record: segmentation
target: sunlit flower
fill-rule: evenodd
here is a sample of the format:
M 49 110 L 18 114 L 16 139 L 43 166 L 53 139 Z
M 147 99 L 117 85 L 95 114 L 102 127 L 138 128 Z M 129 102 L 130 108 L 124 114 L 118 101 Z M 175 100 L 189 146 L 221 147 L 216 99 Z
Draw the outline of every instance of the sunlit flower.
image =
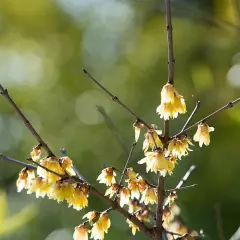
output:
M 66 181 L 58 180 L 60 181 L 55 182 L 53 185 L 49 194 L 49 198 L 55 200 L 57 200 L 57 202 L 60 202 L 67 199 L 71 198 L 74 194 L 74 186 L 73 184 Z
M 135 173 L 133 170 L 133 168 L 127 168 L 126 171 L 126 173 L 129 179 L 134 180 L 137 178 L 138 174 L 139 173 Z
M 81 185 L 77 184 L 74 188 L 73 194 L 66 198 L 67 201 L 69 205 L 69 207 L 71 206 L 75 209 L 79 211 L 80 210 L 88 206 L 88 200 L 89 190 L 87 185 L 85 184 Z
M 145 180 L 141 177 L 138 177 L 137 182 L 138 188 L 140 193 L 143 193 L 146 188 L 148 185 Z
M 134 198 L 139 199 L 140 195 L 140 192 L 139 192 L 137 180 L 129 179 L 127 180 L 128 184 L 128 188 L 131 192 L 131 198 L 134 199 Z
M 35 173 L 33 169 L 31 169 L 24 167 L 26 168 L 24 168 L 20 171 L 19 176 L 16 183 L 17 187 L 17 191 L 20 192 L 24 189 L 28 189 L 29 188 L 32 181 L 35 177 Z
M 214 129 L 213 127 L 209 127 L 206 123 L 200 123 L 198 126 L 197 132 L 196 133 L 193 138 L 194 141 L 199 142 L 199 145 L 201 148 L 204 143 L 206 146 L 209 145 L 210 141 L 210 135 L 209 133 L 215 130 Z
M 76 174 L 73 168 L 72 160 L 67 156 L 60 158 L 60 161 L 62 169 L 70 176 L 75 176 Z
M 120 206 L 122 207 L 126 204 L 128 205 L 129 204 L 129 200 L 131 193 L 130 195 L 130 190 L 127 188 L 123 187 L 122 189 L 121 187 L 119 194 L 120 202 Z
M 143 151 L 146 152 L 149 148 L 153 149 L 154 148 L 163 148 L 163 145 L 159 137 L 162 133 L 162 131 L 160 130 L 150 129 L 145 135 L 145 139 L 143 143 Z
M 172 206 L 174 202 L 177 197 L 177 194 L 173 192 L 171 192 L 168 197 L 167 203 L 168 202 L 170 208 Z
M 51 187 L 52 186 L 48 183 L 49 182 L 41 177 L 38 177 L 36 178 L 31 181 L 31 184 L 27 192 L 27 194 L 30 194 L 34 192 L 36 193 L 36 198 L 40 197 L 44 197 L 44 196 L 49 194 Z
M 189 145 L 193 145 L 189 138 L 186 136 L 185 136 L 181 138 L 175 138 L 170 141 L 168 147 L 168 151 L 171 152 L 172 155 L 178 157 L 180 160 L 182 156 L 185 156 L 189 153 L 187 152 L 192 150 L 189 147 Z
M 40 160 L 41 152 L 41 147 L 42 146 L 38 145 L 36 146 L 35 146 L 30 154 L 31 157 L 33 161 L 39 162 L 38 161 Z
M 109 228 L 111 224 L 110 219 L 107 212 L 102 212 L 98 220 L 93 224 L 93 227 L 91 231 L 91 238 L 96 239 L 96 240 L 99 239 L 101 240 L 104 239 L 104 233 L 107 233 Z
M 40 164 L 44 167 L 51 170 L 56 173 L 62 175 L 64 175 L 64 171 L 60 165 L 60 164 L 57 158 L 53 157 L 51 157 L 44 159 L 40 160 Z M 55 174 L 51 173 L 43 168 L 38 166 L 37 170 L 37 174 L 41 177 L 48 180 L 49 183 L 54 183 L 61 178 Z
M 105 168 L 105 170 L 104 168 L 99 176 L 98 176 L 97 180 L 101 183 L 106 184 L 107 186 L 111 186 L 109 185 L 116 183 L 115 177 L 116 175 L 116 173 L 115 173 L 113 168 Z
M 80 225 L 76 227 L 75 228 L 74 234 L 73 235 L 73 239 L 76 240 L 88 240 L 88 230 L 84 225 L 83 223 L 82 225 Z
M 105 195 L 106 196 L 108 196 L 108 194 L 111 199 L 114 195 L 115 194 L 117 193 L 120 187 L 118 184 L 112 184 L 112 186 L 111 186 L 106 190 Z
M 146 171 L 149 172 L 149 171 L 157 173 L 157 171 L 159 171 L 166 170 L 166 171 L 170 170 L 170 162 L 167 160 L 163 151 L 157 150 L 158 151 L 150 152 L 146 152 L 145 155 L 146 157 L 139 161 L 138 162 L 139 164 L 143 164 L 146 163 Z
M 128 212 L 131 213 L 133 213 L 141 209 L 141 207 L 138 200 L 134 199 L 131 199 L 129 202 L 129 208 Z
M 186 106 L 184 98 L 175 90 L 172 84 L 168 83 L 163 87 L 163 88 L 161 92 L 161 103 L 157 108 L 157 112 L 160 116 L 160 117 L 166 119 L 164 120 L 168 120 L 170 118 L 175 118 L 179 115 L 177 114 L 184 114 L 186 111 Z
M 88 219 L 90 225 L 94 224 L 93 223 L 93 220 L 97 217 L 99 213 L 95 211 L 91 211 L 89 212 L 82 217 L 83 219 L 86 218 Z
M 132 234 L 135 235 L 136 233 L 136 231 L 140 231 L 139 227 L 133 223 L 133 222 L 128 219 L 127 218 L 127 223 L 130 225 L 128 226 L 132 228 Z
M 139 211 L 136 215 L 136 216 L 141 222 L 145 222 L 149 223 L 150 221 L 151 215 L 149 211 L 147 210 L 142 210 L 144 211 Z
M 157 195 L 155 189 L 151 188 L 152 187 L 147 187 L 143 193 L 140 202 L 144 202 L 145 206 L 146 205 L 150 204 L 148 203 L 153 204 L 157 202 Z
M 144 128 L 144 124 L 142 123 L 138 120 L 134 123 L 133 127 L 134 125 L 135 133 L 135 141 L 137 142 L 139 138 L 141 129 Z

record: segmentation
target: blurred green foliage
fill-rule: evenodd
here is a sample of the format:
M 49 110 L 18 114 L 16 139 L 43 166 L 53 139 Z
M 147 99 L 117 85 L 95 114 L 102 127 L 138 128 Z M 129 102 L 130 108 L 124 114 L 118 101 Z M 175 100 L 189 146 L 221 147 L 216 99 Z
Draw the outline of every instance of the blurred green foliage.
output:
M 160 101 L 160 91 L 167 78 L 167 45 L 165 28 L 164 1 L 146 0 L 121 1 L 117 0 L 54 0 L 0 0 L 0 82 L 4 85 L 55 153 L 60 153 L 59 149 L 65 147 L 81 173 L 87 180 L 97 186 L 96 179 L 105 164 L 121 169 L 125 164 L 126 154 L 112 132 L 108 128 L 102 116 L 96 109 L 96 105 L 102 106 L 118 128 L 129 149 L 134 138 L 132 125 L 135 120 L 114 103 L 82 74 L 81 68 L 86 67 L 97 79 L 148 122 L 155 123 L 162 129 L 162 122 L 154 112 Z M 240 96 L 239 14 L 239 1 L 216 0 L 212 1 L 174 0 L 173 4 L 174 24 L 174 44 L 176 63 L 175 86 L 186 99 L 189 115 L 197 100 L 201 100 L 201 107 L 194 119 L 198 119 Z M 180 193 L 177 202 L 181 208 L 183 221 L 189 226 L 197 230 L 202 229 L 212 239 L 218 239 L 214 207 L 217 202 L 221 207 L 225 235 L 228 239 L 239 226 L 240 205 L 239 182 L 240 163 L 239 159 L 240 125 L 240 105 L 213 118 L 209 124 L 215 127 L 210 146 L 201 149 L 194 147 L 194 152 L 179 163 L 173 176 L 167 179 L 167 187 L 173 188 L 191 164 L 198 164 L 198 169 L 189 179 L 189 184 L 198 183 L 198 187 Z M 0 162 L 0 187 L 6 191 L 8 203 L 1 199 L 0 220 L 8 207 L 9 214 L 21 215 L 21 229 L 12 218 L 7 230 L 9 234 L 4 236 L 0 227 L 0 239 L 71 240 L 74 227 L 82 222 L 81 218 L 87 210 L 78 212 L 66 206 L 46 199 L 37 199 L 24 193 L 17 194 L 15 184 L 20 168 L 7 162 Z M 4 99 L 0 99 L 0 152 L 24 161 L 36 142 Z M 130 230 L 122 217 L 116 213 L 112 213 L 112 228 L 105 239 L 133 239 Z M 135 163 L 143 156 L 140 143 L 131 164 L 139 172 L 144 174 L 145 169 Z M 171 124 L 171 131 L 174 135 L 188 117 L 182 116 Z M 90 198 L 90 209 L 103 210 L 107 205 L 94 198 Z M 139 232 L 135 239 L 146 239 Z M 33 201 L 41 211 L 36 212 Z M 155 176 L 148 177 L 154 182 Z

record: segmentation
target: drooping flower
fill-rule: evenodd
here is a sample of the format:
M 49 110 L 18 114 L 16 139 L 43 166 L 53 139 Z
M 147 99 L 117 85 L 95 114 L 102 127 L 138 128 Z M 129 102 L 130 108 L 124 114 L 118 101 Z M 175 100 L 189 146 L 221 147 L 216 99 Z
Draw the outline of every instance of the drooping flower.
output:
M 96 239 L 96 240 L 99 239 L 101 240 L 104 239 L 104 233 L 107 233 L 109 228 L 110 228 L 111 223 L 110 220 L 108 213 L 104 212 L 102 212 L 98 220 L 93 224 L 93 227 L 91 231 L 91 238 Z
M 176 91 L 172 84 L 168 83 L 163 87 L 163 88 L 161 92 L 161 104 L 157 107 L 156 111 L 160 116 L 160 117 L 166 119 L 164 120 L 168 120 L 170 118 L 175 118 L 179 115 L 177 114 L 184 114 L 186 111 L 186 106 L 184 98 Z
M 207 147 L 210 143 L 210 135 L 209 133 L 215 130 L 214 129 L 213 127 L 209 127 L 206 123 L 200 123 L 198 126 L 197 132 L 196 133 L 193 138 L 194 141 L 199 142 L 199 145 L 201 148 L 204 143 Z
M 184 136 L 180 138 L 174 138 L 170 141 L 168 146 L 168 150 L 172 155 L 173 156 L 178 157 L 180 160 L 182 156 L 185 156 L 189 153 L 187 152 L 192 150 L 189 147 L 189 145 L 193 145 L 189 138 L 186 136 Z
M 35 173 L 33 169 L 30 169 L 26 167 L 24 168 L 20 171 L 19 176 L 16 183 L 18 193 L 19 192 L 20 192 L 24 189 L 28 189 L 30 186 L 32 181 L 35 177 Z
M 105 195 L 106 196 L 110 195 L 109 196 L 111 199 L 114 195 L 115 194 L 116 194 L 120 188 L 121 187 L 117 184 L 112 184 L 112 186 L 111 186 L 106 190 Z
M 93 223 L 93 221 L 99 214 L 99 213 L 95 211 L 91 211 L 89 212 L 82 217 L 83 219 L 86 218 L 88 219 L 90 225 L 94 224 Z
M 162 131 L 161 130 L 157 130 L 153 128 L 153 129 L 148 130 L 148 131 L 145 135 L 145 139 L 143 143 L 143 150 L 144 152 L 148 151 L 149 148 L 153 149 L 156 148 L 163 148 L 163 145 L 159 137 L 162 133 Z M 153 127 L 156 127 L 154 124 Z
M 157 195 L 155 189 L 154 189 L 151 187 L 147 187 L 144 191 L 142 195 L 142 197 L 140 201 L 140 202 L 144 202 L 145 205 L 148 205 L 149 203 L 151 204 L 155 204 L 157 201 Z
M 73 168 L 72 160 L 67 156 L 60 158 L 60 161 L 62 169 L 70 176 L 75 176 L 76 174 Z
M 133 124 L 133 126 L 135 130 L 135 141 L 137 142 L 139 138 L 141 129 L 144 128 L 144 124 L 138 120 Z
M 40 160 L 41 152 L 41 147 L 42 146 L 38 145 L 36 146 L 35 146 L 30 154 L 31 157 L 33 161 L 39 162 L 38 161 Z
M 131 213 L 133 213 L 139 210 L 141 210 L 141 205 L 140 205 L 138 200 L 134 199 L 131 199 L 129 202 L 129 208 L 128 212 Z
M 60 164 L 57 158 L 55 157 L 51 157 L 44 159 L 40 160 L 40 162 L 41 166 L 42 166 L 50 170 L 51 170 L 56 173 L 62 175 L 64 175 L 64 171 L 60 165 Z M 60 179 L 60 177 L 55 174 L 52 173 L 39 166 L 38 166 L 37 170 L 37 174 L 41 177 L 48 180 L 49 184 L 51 183 L 55 183 L 56 181 Z
M 129 179 L 127 180 L 126 180 L 128 184 L 128 188 L 131 192 L 131 198 L 134 199 L 134 198 L 139 199 L 140 195 L 140 192 L 139 192 L 137 180 Z
M 138 177 L 137 182 L 138 188 L 140 193 L 143 193 L 146 188 L 148 185 L 145 180 L 141 177 Z
M 149 171 L 157 173 L 157 171 L 159 171 L 166 170 L 166 171 L 170 170 L 170 162 L 166 159 L 165 154 L 164 152 L 160 150 L 157 150 L 153 152 L 146 152 L 145 155 L 146 157 L 139 161 L 137 162 L 140 164 L 142 164 L 146 163 L 146 172 L 150 172 Z
M 77 184 L 74 188 L 73 194 L 66 198 L 67 201 L 69 205 L 69 207 L 71 206 L 76 210 L 78 211 L 88 206 L 88 200 L 89 190 L 87 184 L 81 184 L 83 185 Z
M 44 196 L 49 194 L 50 192 L 51 186 L 48 181 L 42 178 L 42 177 L 38 177 L 34 179 L 31 182 L 31 184 L 27 192 L 27 194 L 30 194 L 34 192 L 36 193 L 36 198 L 40 197 L 44 197 Z
M 128 219 L 127 218 L 127 223 L 130 225 L 128 226 L 132 228 L 132 234 L 135 235 L 136 233 L 136 231 L 140 231 L 139 227 L 133 223 L 133 222 Z
M 120 201 L 119 203 L 122 208 L 126 203 L 128 205 L 129 204 L 129 200 L 131 193 L 130 195 L 130 190 L 127 188 L 124 187 L 120 189 L 119 194 Z
M 136 217 L 142 222 L 144 222 L 149 223 L 151 218 L 151 216 L 150 211 L 146 209 L 147 210 L 139 211 L 136 215 Z
M 105 185 L 109 186 L 113 184 L 116 183 L 116 179 L 115 178 L 116 174 L 114 170 L 115 169 L 108 167 L 110 168 L 107 168 L 103 169 L 101 173 L 98 177 L 97 179 L 100 183 L 107 184 Z
M 134 180 L 137 178 L 138 174 L 139 173 L 135 173 L 133 170 L 133 168 L 127 168 L 126 171 L 126 173 L 129 179 Z
M 76 227 L 75 228 L 74 234 L 73 235 L 73 239 L 76 240 L 88 240 L 88 230 L 83 223 L 82 225 L 80 225 Z

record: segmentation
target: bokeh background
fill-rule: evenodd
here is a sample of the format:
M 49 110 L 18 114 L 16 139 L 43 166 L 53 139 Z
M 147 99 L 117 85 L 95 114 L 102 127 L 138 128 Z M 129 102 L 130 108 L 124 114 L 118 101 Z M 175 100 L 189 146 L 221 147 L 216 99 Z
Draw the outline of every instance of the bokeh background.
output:
M 126 149 L 130 148 L 134 135 L 132 124 L 135 119 L 117 105 L 82 73 L 81 68 L 85 67 L 107 88 L 148 122 L 157 124 L 160 130 L 164 125 L 154 111 L 159 104 L 161 87 L 167 81 L 167 43 L 166 39 L 164 1 L 159 0 L 0 0 L 0 83 L 4 85 L 55 153 L 60 155 L 60 148 L 65 147 L 81 173 L 88 181 L 104 190 L 95 180 L 104 166 L 114 166 L 122 170 L 127 156 Z M 175 87 L 186 98 L 188 113 L 171 123 L 171 134 L 176 133 L 187 119 L 197 100 L 201 100 L 201 107 L 192 121 L 197 120 L 224 105 L 229 101 L 240 96 L 240 23 L 240 0 L 173 0 L 174 45 L 176 62 Z M 188 184 L 198 183 L 198 187 L 180 192 L 177 202 L 181 209 L 181 217 L 189 227 L 198 231 L 202 228 L 209 239 L 218 239 L 215 205 L 220 206 L 224 233 L 228 240 L 240 225 L 240 196 L 239 192 L 240 166 L 240 106 L 236 106 L 216 116 L 208 123 L 217 130 L 211 134 L 211 146 L 200 149 L 195 145 L 194 152 L 180 162 L 171 178 L 167 178 L 167 188 L 173 188 L 192 164 L 199 166 L 188 180 Z M 0 161 L 0 239 L 29 240 L 70 240 L 75 226 L 82 222 L 82 216 L 88 209 L 78 212 L 68 207 L 65 203 L 59 204 L 47 199 L 37 199 L 33 196 L 23 193 L 17 194 L 15 184 L 20 167 L 7 162 Z M 24 161 L 36 142 L 6 100 L 0 97 L 0 151 L 10 156 Z M 133 238 L 125 219 L 116 213 L 111 213 L 112 227 L 105 239 L 146 239 L 140 232 Z M 143 157 L 141 150 L 142 135 L 130 165 L 143 175 L 146 168 L 135 163 Z M 91 197 L 89 209 L 103 210 L 108 206 L 103 202 Z M 155 175 L 148 175 L 149 180 L 156 181 Z M 105 119 L 99 111 L 99 107 L 105 112 Z

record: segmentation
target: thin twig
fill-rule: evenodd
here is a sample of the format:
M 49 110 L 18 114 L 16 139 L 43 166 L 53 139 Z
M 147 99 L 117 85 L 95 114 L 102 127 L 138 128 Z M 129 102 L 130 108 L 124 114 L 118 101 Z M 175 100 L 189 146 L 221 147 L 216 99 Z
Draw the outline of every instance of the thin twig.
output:
M 185 174 L 183 177 L 179 182 L 175 188 L 175 191 L 172 192 L 175 193 L 176 193 L 176 191 L 182 187 L 182 186 L 187 180 L 191 174 L 196 168 L 195 164 L 194 166 L 193 164 Z M 168 199 L 167 199 L 164 204 L 164 208 L 165 207 L 168 205 L 169 201 Z
M 105 110 L 102 106 L 96 106 L 98 111 L 99 111 L 99 112 L 104 118 L 106 124 L 112 133 L 114 134 L 123 150 L 126 154 L 127 155 L 129 151 L 128 146 L 127 148 L 126 142 L 123 138 L 119 131 L 118 130 L 116 126 L 112 120 L 108 115 Z
M 227 104 L 221 108 L 212 113 L 200 120 L 195 123 L 189 127 L 184 130 L 184 131 L 177 134 L 173 136 L 174 137 L 172 138 L 177 137 L 183 133 L 187 132 L 188 131 L 199 124 L 208 120 L 215 116 L 217 114 L 227 109 L 234 107 L 234 105 L 238 103 L 239 101 L 240 103 L 240 98 L 237 99 L 233 101 L 231 101 Z
M 29 164 L 23 162 L 12 158 L 5 155 L 1 153 L 0 154 L 0 159 L 10 162 L 20 165 L 22 165 L 24 167 L 31 169 L 36 169 L 36 166 Z
M 11 105 L 18 114 L 24 123 L 25 125 L 32 134 L 43 148 L 45 149 L 49 156 L 54 156 L 53 152 L 52 152 L 48 146 L 43 140 L 40 136 L 36 131 L 32 125 L 22 112 L 20 109 L 10 96 L 6 88 L 5 90 L 1 84 L 0 85 L 0 93 Z
M 174 61 L 173 41 L 173 34 L 172 19 L 171 4 L 171 0 L 166 0 L 166 27 L 167 31 L 168 51 L 168 83 L 173 84 L 174 84 L 174 66 L 175 60 Z M 158 198 L 156 216 L 156 239 L 158 240 L 162 240 L 162 233 L 163 229 L 162 228 L 163 208 L 165 191 L 164 190 L 164 178 L 159 172 L 158 181 L 158 187 L 157 192 Z M 167 146 L 167 142 L 169 137 L 170 121 L 165 119 L 164 124 L 164 148 L 168 147 Z
M 199 184 L 194 184 L 190 185 L 182 187 L 172 189 L 166 190 L 164 191 L 167 192 L 175 192 L 181 190 L 192 188 L 197 186 Z
M 189 123 L 192 119 L 198 109 L 199 109 L 200 105 L 200 101 L 197 101 L 197 103 L 194 109 L 189 117 L 183 127 L 181 131 L 179 132 L 181 133 L 185 130 Z
M 221 208 L 219 204 L 216 204 L 214 207 L 214 209 L 215 211 L 217 224 L 218 236 L 220 240 L 224 240 L 226 239 L 224 235 L 223 227 L 223 223 L 221 213 Z
M 121 101 L 120 100 L 117 96 L 115 96 L 107 89 L 94 78 L 87 70 L 83 68 L 82 70 L 83 72 L 84 73 L 97 85 L 105 92 L 110 96 L 113 101 L 117 103 L 121 106 L 126 110 L 133 116 L 142 123 L 149 129 L 151 129 L 153 128 L 142 119 L 132 110 Z

